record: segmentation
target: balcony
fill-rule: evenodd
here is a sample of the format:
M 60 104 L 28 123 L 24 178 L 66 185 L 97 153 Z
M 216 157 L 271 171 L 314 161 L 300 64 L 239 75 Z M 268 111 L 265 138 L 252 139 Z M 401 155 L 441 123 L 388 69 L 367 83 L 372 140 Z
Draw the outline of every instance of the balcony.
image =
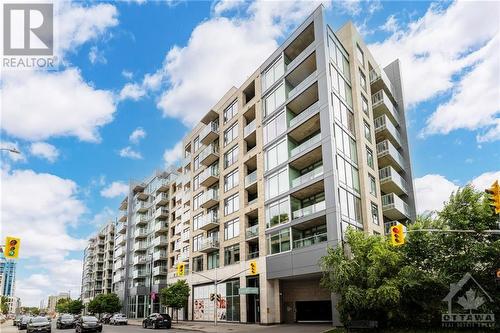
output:
M 314 31 L 314 24 L 312 23 L 302 31 L 299 36 L 288 45 L 284 51 L 284 55 L 286 60 L 287 66 L 287 70 L 295 66 L 294 62 L 301 62 L 303 54 L 307 54 L 307 50 L 313 45 L 315 32 Z
M 319 234 L 304 238 L 295 240 L 293 242 L 293 247 L 294 249 L 299 248 L 310 246 L 323 242 L 327 242 L 327 234 L 325 233 L 321 233 L 323 234 Z
M 155 251 L 153 254 L 153 259 L 154 261 L 161 260 L 167 260 L 168 258 L 168 252 L 166 251 Z
M 135 224 L 138 225 L 146 224 L 148 221 L 148 217 L 145 215 L 143 214 L 139 214 L 135 216 Z
M 113 283 L 117 283 L 121 281 L 123 280 L 121 279 L 125 278 L 120 274 L 115 274 L 113 277 Z
M 191 155 L 187 155 L 187 156 L 183 158 L 181 162 L 181 166 L 182 168 L 186 168 L 191 162 Z
M 146 186 L 146 184 L 142 182 L 134 182 L 132 185 L 133 192 L 140 192 L 144 190 Z
M 218 194 L 219 190 L 217 189 L 207 189 L 207 190 L 203 195 L 201 199 L 201 207 L 208 209 L 209 208 L 219 203 Z
M 318 112 L 319 108 L 319 104 L 318 102 L 314 102 L 314 103 L 298 114 L 297 115 L 293 115 L 293 117 L 289 122 L 289 128 L 293 127 L 309 118 L 313 115 Z
M 219 219 L 217 215 L 212 213 L 208 213 L 201 218 L 199 225 L 199 229 L 205 230 L 209 230 L 215 227 L 219 227 Z
M 247 256 L 247 260 L 249 260 L 254 259 L 259 257 L 259 251 L 252 251 L 254 252 L 249 252 Z
M 127 229 L 127 224 L 125 223 L 119 223 L 117 227 L 117 233 L 121 234 L 125 234 Z
M 184 193 L 182 195 L 182 200 L 183 204 L 186 204 L 190 202 L 192 193 L 190 192 L 192 191 L 184 191 Z
M 387 139 L 397 148 L 401 148 L 402 144 L 402 140 L 401 135 L 398 129 L 397 129 L 386 115 L 382 115 L 374 120 L 375 128 L 376 141 L 378 142 Z
M 153 232 L 158 233 L 164 233 L 168 232 L 168 223 L 167 221 L 163 221 L 159 220 L 160 221 L 156 221 L 153 226 Z
M 153 276 L 163 275 L 167 275 L 168 272 L 168 268 L 165 266 L 156 266 L 158 267 L 153 267 Z
M 120 217 L 118 221 L 121 222 L 126 222 L 127 220 L 127 216 L 129 215 L 125 212 L 126 213 L 123 213 Z
M 200 153 L 200 161 L 203 165 L 208 166 L 212 164 L 218 160 L 219 158 L 219 149 L 218 144 L 213 143 L 209 145 Z
M 135 256 L 133 259 L 133 265 L 142 265 L 147 263 L 147 257 L 145 256 Z
M 382 168 L 389 165 L 394 167 L 398 172 L 403 170 L 407 166 L 404 158 L 393 145 L 390 141 L 384 140 L 376 145 L 377 149 L 378 164 L 379 168 Z
M 246 188 L 252 185 L 256 184 L 257 180 L 257 170 L 255 170 L 246 176 L 245 177 L 245 188 Z
M 259 233 L 259 231 L 258 224 L 251 226 L 246 228 L 246 230 L 245 235 L 247 240 L 250 239 L 252 239 L 258 237 Z
M 410 217 L 408 204 L 401 199 L 400 197 L 393 193 L 382 195 L 382 203 L 383 215 L 387 218 L 391 220 L 396 220 L 407 219 Z
M 203 238 L 201 243 L 200 245 L 199 252 L 208 253 L 210 253 L 219 250 L 219 242 L 217 238 L 214 238 L 210 237 L 208 238 Z
M 179 224 L 175 226 L 174 229 L 174 235 L 181 235 L 183 228 L 182 224 Z
M 136 201 L 144 201 L 148 199 L 149 195 L 147 193 L 143 192 L 139 192 L 134 195 L 135 202 Z
M 213 121 L 206 125 L 200 133 L 199 135 L 200 141 L 202 144 L 207 145 L 217 139 L 219 135 L 218 120 L 217 121 Z
M 132 275 L 133 279 L 137 279 L 144 278 L 146 277 L 148 273 L 147 270 L 134 270 Z
M 168 218 L 169 210 L 165 208 L 161 207 L 156 210 L 154 215 L 155 219 L 164 219 Z
M 325 201 L 322 201 L 315 204 L 296 210 L 292 212 L 292 218 L 295 219 L 302 218 L 321 211 L 326 209 Z
M 297 187 L 314 179 L 323 175 L 323 166 L 319 166 L 311 171 L 296 178 L 291 180 L 292 187 Z
M 138 213 L 143 213 L 147 211 L 149 206 L 146 202 L 142 201 L 140 201 L 136 203 L 135 207 L 135 211 Z
M 120 234 L 116 239 L 115 243 L 117 244 L 115 245 L 124 245 L 126 242 L 126 235 Z
M 255 132 L 256 128 L 256 121 L 254 118 L 254 120 L 247 124 L 244 128 L 244 138 L 248 137 L 251 134 Z
M 168 191 L 170 183 L 168 179 L 161 179 L 159 182 L 158 187 L 156 191 L 159 192 L 164 192 Z
M 191 217 L 191 215 L 190 211 L 188 211 L 184 213 L 181 216 L 181 222 L 186 224 L 190 224 L 189 223 Z
M 154 238 L 153 242 L 153 246 L 156 247 L 167 247 L 168 245 L 168 240 L 167 236 L 162 235 Z
M 185 262 L 189 261 L 189 251 L 185 252 L 183 252 L 179 255 L 178 259 L 180 260 L 178 261 Z
M 133 246 L 134 251 L 146 251 L 148 246 L 147 242 L 135 242 L 134 247 Z
M 181 241 L 184 242 L 189 242 L 190 238 L 190 232 L 188 231 L 186 232 L 182 232 L 181 237 Z
M 164 206 L 168 204 L 169 198 L 167 193 L 159 193 L 156 197 L 154 203 L 158 206 Z
M 201 186 L 208 187 L 219 181 L 219 170 L 218 165 L 214 165 L 210 166 L 202 172 L 199 176 L 199 182 Z
M 144 228 L 136 228 L 134 232 L 134 238 L 137 239 L 142 238 L 146 238 L 148 234 L 148 230 Z
M 382 193 L 394 193 L 398 195 L 407 194 L 409 189 L 408 184 L 404 178 L 394 169 L 390 165 L 379 170 L 379 174 L 380 186 Z
M 392 96 L 394 96 L 395 89 L 385 72 L 384 70 L 376 69 L 372 69 L 369 74 L 371 87 L 371 91 L 375 91 L 382 90 L 382 89 Z
M 120 210 L 124 211 L 127 210 L 128 206 L 128 197 L 125 197 L 121 202 L 119 207 L 119 211 Z
M 391 121 L 395 124 L 400 124 L 400 119 L 398 111 L 390 99 L 387 95 L 382 89 L 372 95 L 372 100 L 373 118 L 377 118 L 382 115 L 385 115 L 389 117 Z
M 315 70 L 311 73 L 305 78 L 297 85 L 295 86 L 288 92 L 287 97 L 288 99 L 295 97 L 296 94 L 313 83 L 316 79 L 317 75 L 317 71 Z
M 118 258 L 125 256 L 126 252 L 125 247 L 118 247 L 114 252 L 114 256 Z
M 307 140 L 298 145 L 290 151 L 290 156 L 293 157 L 307 150 L 320 142 L 321 142 L 321 133 L 319 133 Z

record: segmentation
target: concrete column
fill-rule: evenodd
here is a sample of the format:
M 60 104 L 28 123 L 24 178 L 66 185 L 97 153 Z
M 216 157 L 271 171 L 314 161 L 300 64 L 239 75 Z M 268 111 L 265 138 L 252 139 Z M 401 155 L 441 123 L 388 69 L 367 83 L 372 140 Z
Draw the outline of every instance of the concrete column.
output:
M 246 295 L 240 295 L 240 321 L 243 322 L 247 322 L 247 305 L 246 303 L 247 299 Z M 246 281 L 246 276 L 241 276 L 240 279 L 240 288 L 244 288 L 247 286 Z

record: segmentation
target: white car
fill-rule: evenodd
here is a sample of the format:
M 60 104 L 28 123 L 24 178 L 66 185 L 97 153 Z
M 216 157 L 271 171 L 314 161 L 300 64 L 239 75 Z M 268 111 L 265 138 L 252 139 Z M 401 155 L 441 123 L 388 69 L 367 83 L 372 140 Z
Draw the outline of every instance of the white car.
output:
M 122 314 L 114 314 L 110 319 L 109 323 L 111 324 L 109 325 L 126 325 L 128 324 L 128 320 L 126 316 Z

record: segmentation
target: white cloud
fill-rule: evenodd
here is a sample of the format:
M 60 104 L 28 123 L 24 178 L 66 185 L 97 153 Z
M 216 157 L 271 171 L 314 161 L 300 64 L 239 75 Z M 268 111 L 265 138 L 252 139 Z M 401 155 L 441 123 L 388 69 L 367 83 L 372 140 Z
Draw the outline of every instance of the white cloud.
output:
M 13 149 L 20 153 L 11 152 L 13 151 L 2 150 L 1 152 L 2 156 L 3 156 L 15 162 L 24 162 L 27 160 L 26 157 L 23 152 L 20 148 L 18 142 L 2 141 L 1 144 L 1 148 Z
M 172 148 L 164 150 L 163 159 L 164 159 L 166 168 L 175 164 L 182 156 L 182 149 L 183 151 L 182 141 L 178 141 Z
M 385 31 L 392 32 L 394 33 L 395 32 L 399 29 L 398 22 L 395 16 L 396 15 L 390 15 L 387 19 L 383 26 L 380 28 Z
M 58 149 L 54 146 L 50 144 L 43 142 L 35 142 L 30 145 L 30 153 L 35 156 L 46 159 L 47 160 L 52 163 L 53 162 L 58 158 L 59 154 L 59 153 Z
M 59 72 L 38 72 L 22 71 L 3 73 L 2 102 L 2 128 L 11 136 L 27 140 L 43 140 L 51 137 L 74 136 L 83 141 L 99 141 L 98 128 L 110 122 L 116 109 L 113 99 L 113 95 L 107 91 L 95 89 L 84 81 L 77 69 L 72 68 Z
M 142 86 L 135 83 L 127 83 L 121 90 L 119 94 L 119 100 L 123 100 L 130 99 L 136 101 L 146 95 L 146 91 Z
M 107 59 L 105 58 L 104 53 L 101 49 L 100 51 L 97 46 L 92 46 L 89 52 L 89 61 L 93 64 L 99 63 L 104 64 L 108 63 L 107 62 Z
M 129 139 L 130 142 L 136 144 L 142 139 L 146 137 L 146 133 L 144 129 L 142 127 L 138 127 L 130 134 Z
M 217 2 L 216 1 L 215 7 L 214 5 L 213 11 L 215 15 L 219 15 L 223 13 L 237 8 L 243 4 L 244 4 L 244 0 L 221 0 Z
M 97 228 L 101 228 L 102 227 L 110 222 L 115 221 L 117 214 L 114 210 L 109 207 L 106 206 L 99 212 L 93 216 L 89 223 L 90 224 L 97 227 Z M 102 196 L 102 191 L 101 194 Z
M 105 188 L 100 192 L 101 196 L 108 198 L 113 198 L 117 197 L 124 196 L 128 193 L 129 186 L 123 182 L 119 181 L 114 181 L 116 182 L 113 182 Z
M 133 72 L 126 70 L 122 70 L 122 76 L 127 79 L 130 80 L 133 78 Z
M 128 146 L 124 148 L 123 148 L 119 151 L 119 155 L 122 157 L 133 159 L 142 159 L 142 156 L 140 152 L 134 150 L 132 147 Z
M 460 128 L 471 130 L 486 130 L 487 132 L 478 137 L 479 141 L 492 141 L 498 138 L 498 126 L 499 94 L 498 87 L 500 83 L 499 73 L 498 42 L 499 27 L 498 18 L 500 2 L 478 2 L 456 1 L 443 10 L 441 3 L 433 3 L 423 17 L 409 23 L 406 28 L 397 29 L 387 40 L 370 46 L 378 61 L 384 65 L 397 58 L 401 60 L 406 101 L 410 106 L 428 100 L 451 90 L 452 94 L 451 98 L 438 107 L 429 119 L 423 134 L 447 133 Z
M 490 187 L 494 182 L 498 180 L 500 183 L 500 171 L 493 171 L 491 172 L 486 172 L 475 178 L 470 182 L 473 184 L 476 189 L 481 191 L 486 189 Z
M 448 200 L 451 193 L 457 190 L 458 186 L 448 180 L 443 176 L 435 174 L 430 174 L 414 180 L 417 213 L 421 214 L 427 212 L 439 210 L 443 207 L 444 202 Z

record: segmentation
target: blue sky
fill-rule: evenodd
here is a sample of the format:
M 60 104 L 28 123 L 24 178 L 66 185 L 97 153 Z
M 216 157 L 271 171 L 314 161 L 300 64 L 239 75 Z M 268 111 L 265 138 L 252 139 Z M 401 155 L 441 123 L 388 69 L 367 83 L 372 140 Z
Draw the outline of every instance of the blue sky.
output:
M 79 290 L 82 250 L 86 239 L 105 221 L 114 217 L 128 179 L 140 179 L 176 160 L 180 153 L 180 140 L 193 124 L 232 85 L 239 85 L 319 3 L 315 2 L 207 2 L 171 1 L 167 2 L 128 1 L 124 2 L 61 2 L 57 7 L 59 55 L 64 61 L 57 72 L 4 72 L 2 78 L 2 147 L 18 147 L 22 156 L 2 153 L 2 237 L 11 234 L 23 237 L 23 258 L 19 261 L 17 291 L 24 304 L 36 305 L 49 294 L 71 289 L 74 297 Z M 481 188 L 500 177 L 500 159 L 498 145 L 500 139 L 499 76 L 499 24 L 494 16 L 500 8 L 496 3 L 412 2 L 349 1 L 332 3 L 325 2 L 327 21 L 335 30 L 351 19 L 364 36 L 378 61 L 384 66 L 397 57 L 402 60 L 412 161 L 419 211 L 439 208 L 453 190 L 470 182 Z

